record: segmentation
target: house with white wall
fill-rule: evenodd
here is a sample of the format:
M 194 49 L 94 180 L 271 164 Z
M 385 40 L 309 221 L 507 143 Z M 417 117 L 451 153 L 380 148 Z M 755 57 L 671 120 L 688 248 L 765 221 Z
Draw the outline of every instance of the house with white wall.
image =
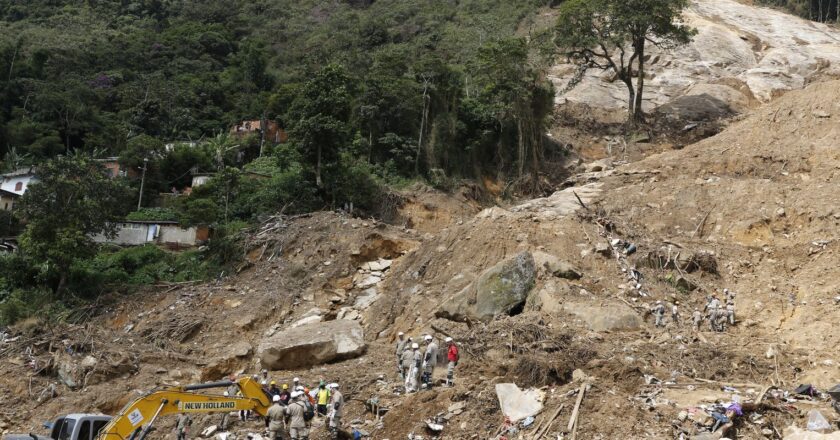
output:
M 20 195 L 6 190 L 0 189 L 0 210 L 11 211 L 14 207 L 15 204 L 20 197 Z
M 108 237 L 103 234 L 97 234 L 92 237 L 94 242 L 114 244 L 124 246 L 137 246 L 147 244 L 154 244 L 176 249 L 180 248 L 197 246 L 209 239 L 210 229 L 204 226 L 183 228 L 175 221 L 132 221 L 126 220 L 116 224 L 116 236 Z
M 7 173 L 0 175 L 2 178 L 2 182 L 0 182 L 0 189 L 19 195 L 23 195 L 31 183 L 38 182 L 33 167 L 26 167 Z

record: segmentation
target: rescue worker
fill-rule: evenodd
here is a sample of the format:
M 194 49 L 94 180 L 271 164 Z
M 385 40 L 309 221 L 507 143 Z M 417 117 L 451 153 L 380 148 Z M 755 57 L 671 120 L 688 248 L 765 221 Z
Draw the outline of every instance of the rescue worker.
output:
M 397 340 L 395 354 L 396 358 L 397 370 L 401 378 L 404 378 L 401 367 L 401 357 L 406 345 L 407 341 L 404 336 L 404 332 L 399 332 L 397 336 Z
M 652 312 L 655 318 L 655 327 L 663 327 L 664 325 L 665 306 L 658 300 L 652 310 Z
M 275 395 L 280 395 L 281 393 L 280 387 L 279 389 L 275 381 L 271 381 L 269 386 L 268 393 L 269 397 L 271 397 Z
M 711 331 L 716 331 L 717 323 L 718 325 L 719 315 L 720 301 L 718 300 L 716 295 L 713 294 L 707 306 L 708 311 L 709 315 L 708 316 L 710 328 Z
M 401 370 L 401 377 L 404 381 L 407 380 L 409 372 L 414 356 L 411 346 L 412 346 L 411 339 L 412 338 L 408 338 L 407 342 L 401 355 L 401 362 L 400 366 Z
M 444 340 L 448 347 L 447 350 L 447 371 L 446 386 L 450 387 L 454 386 L 454 371 L 459 361 L 459 352 L 458 348 L 451 337 L 448 337 Z
M 697 332 L 699 331 L 703 316 L 699 309 L 700 308 L 695 308 L 692 317 L 694 331 Z
M 424 339 L 427 345 L 423 359 L 423 386 L 430 388 L 432 387 L 432 379 L 434 370 L 437 363 L 438 350 L 438 346 L 431 335 L 426 335 Z
M 296 378 L 293 378 L 292 388 L 293 392 L 295 390 L 297 390 L 298 386 L 301 386 L 300 380 L 298 377 L 294 377 Z
M 405 381 L 406 393 L 417 392 L 418 381 L 422 360 L 422 356 L 419 350 L 419 345 L 416 343 L 412 343 L 411 348 L 412 359 L 408 370 L 408 374 Z
M 330 393 L 326 386 L 326 383 L 322 380 L 319 385 L 319 388 L 316 395 L 317 407 L 317 413 L 324 417 L 327 413 L 328 407 L 330 400 Z
M 344 402 L 342 393 L 339 390 L 339 383 L 331 383 L 329 388 L 331 396 L 328 428 L 332 439 L 338 439 L 340 428 L 341 430 L 341 418 L 343 411 Z
M 306 408 L 303 399 L 303 393 L 296 391 L 291 394 L 292 401 L 284 410 L 284 414 L 289 416 L 289 422 L 290 438 L 293 440 L 307 440 L 309 436 L 309 430 L 304 415 Z
M 675 301 L 672 306 L 671 309 L 671 315 L 672 321 L 675 325 L 679 325 L 679 313 L 678 308 L 679 302 Z
M 177 436 L 177 440 L 184 440 L 188 437 L 189 431 L 192 421 L 189 415 L 183 413 L 179 414 L 176 427 Z
M 283 384 L 282 389 L 283 390 L 279 393 L 281 405 L 286 406 L 290 403 L 291 399 L 291 394 L 289 390 L 288 384 Z
M 728 304 L 730 302 L 734 302 L 735 297 L 735 293 L 726 288 L 722 291 L 724 292 L 725 300 Z
M 726 311 L 728 319 L 730 325 L 734 325 L 735 323 L 735 306 L 733 301 L 729 301 L 726 306 Z
M 266 417 L 269 422 L 268 429 L 269 440 L 275 440 L 279 438 L 280 433 L 283 429 L 285 421 L 285 413 L 284 408 L 281 406 L 279 394 L 272 397 L 273 404 L 266 413 Z
M 268 371 L 266 368 L 261 371 L 261 375 L 260 384 L 265 387 L 269 384 Z

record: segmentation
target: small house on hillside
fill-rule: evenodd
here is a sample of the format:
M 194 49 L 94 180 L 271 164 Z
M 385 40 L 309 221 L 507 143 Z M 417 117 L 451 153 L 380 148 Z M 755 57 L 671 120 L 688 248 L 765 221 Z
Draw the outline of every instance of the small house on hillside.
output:
M 31 183 L 38 182 L 33 167 L 25 167 L 8 173 L 2 174 L 2 181 L 0 184 L 0 189 L 19 195 L 23 195 Z
M 258 134 L 263 133 L 263 121 L 259 120 L 246 120 L 232 127 L 230 131 L 231 135 L 239 138 L 244 137 L 250 134 Z M 266 120 L 264 133 L 266 142 L 276 144 L 286 142 L 288 137 L 284 129 L 280 128 L 278 122 L 271 120 Z
M 147 244 L 156 244 L 173 248 L 194 247 L 209 239 L 210 229 L 204 226 L 183 228 L 175 221 L 124 221 L 117 224 L 117 236 L 109 238 L 102 234 L 92 236 L 94 242 L 105 243 L 127 246 L 135 246 Z
M 192 176 L 192 180 L 191 187 L 194 188 L 206 184 L 214 175 L 214 173 L 194 173 Z
M 104 167 L 108 176 L 112 178 L 119 177 L 130 177 L 135 178 L 140 176 L 137 170 L 122 166 L 119 162 L 117 157 L 110 157 L 98 160 Z
M 16 202 L 21 196 L 19 194 L 1 189 L 0 190 L 0 210 L 10 211 L 13 209 Z

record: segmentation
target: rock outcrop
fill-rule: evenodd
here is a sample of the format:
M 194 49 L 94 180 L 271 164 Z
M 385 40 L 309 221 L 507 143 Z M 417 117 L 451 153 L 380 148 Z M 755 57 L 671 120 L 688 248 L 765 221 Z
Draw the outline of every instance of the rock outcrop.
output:
M 470 319 L 484 321 L 488 321 L 499 315 L 511 313 L 521 309 L 535 283 L 536 277 L 536 265 L 533 255 L 528 252 L 522 252 L 514 257 L 499 263 L 482 273 L 478 279 L 441 306 L 437 313 L 438 317 L 459 321 Z
M 796 17 L 774 9 L 758 7 L 734 0 L 694 0 L 684 14 L 684 22 L 699 32 L 689 45 L 673 50 L 660 50 L 652 45 L 648 46 L 647 55 L 651 58 L 646 67 L 644 103 L 645 112 L 670 103 L 671 111 L 676 107 L 691 111 L 676 116 L 694 120 L 720 116 L 732 110 L 740 112 L 762 102 L 766 102 L 786 91 L 800 89 L 822 76 L 828 77 L 840 74 L 840 33 L 836 28 Z M 579 103 L 596 109 L 624 111 L 628 91 L 622 82 L 615 80 L 613 73 L 591 68 L 576 87 L 565 93 L 558 93 L 557 103 Z M 558 91 L 563 91 L 576 69 L 572 64 L 558 64 L 549 76 Z M 707 109 L 700 113 L 695 112 L 699 108 Z M 693 97 L 688 102 L 682 97 Z
M 263 340 L 259 345 L 258 354 L 262 367 L 274 370 L 287 369 L 307 368 L 316 365 L 358 357 L 366 352 L 366 346 L 363 329 L 357 321 L 343 320 L 329 321 L 303 325 L 279 332 Z

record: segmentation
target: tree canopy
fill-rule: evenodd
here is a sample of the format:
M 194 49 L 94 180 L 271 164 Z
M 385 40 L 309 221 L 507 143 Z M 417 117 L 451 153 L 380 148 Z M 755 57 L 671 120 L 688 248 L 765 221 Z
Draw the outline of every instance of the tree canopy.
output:
M 19 214 L 26 222 L 26 227 L 20 238 L 21 254 L 39 268 L 41 279 L 52 287 L 57 294 L 61 293 L 65 285 L 70 268 L 75 261 L 93 257 L 97 248 L 91 237 L 98 233 L 111 234 L 115 232 L 113 223 L 125 215 L 131 199 L 119 181 L 109 178 L 101 164 L 88 155 L 76 154 L 66 156 L 60 156 L 44 162 L 38 168 L 38 181 L 28 187 L 16 208 Z
M 631 121 L 640 119 L 643 115 L 642 104 L 645 77 L 646 47 L 648 43 L 665 48 L 678 46 L 689 42 L 696 32 L 681 21 L 682 10 L 688 5 L 688 0 L 568 0 L 561 5 L 557 24 L 555 42 L 568 57 L 582 66 L 581 73 L 587 68 L 611 70 L 628 88 L 628 117 Z M 634 86 L 633 77 L 637 80 Z

